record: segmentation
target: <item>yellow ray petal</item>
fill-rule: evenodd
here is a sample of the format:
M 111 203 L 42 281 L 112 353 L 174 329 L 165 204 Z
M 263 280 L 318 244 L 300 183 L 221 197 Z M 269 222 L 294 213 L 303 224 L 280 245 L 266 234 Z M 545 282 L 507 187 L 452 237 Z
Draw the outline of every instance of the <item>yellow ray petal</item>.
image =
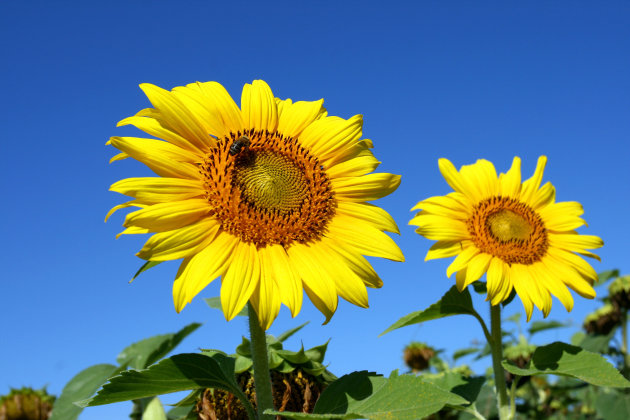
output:
M 551 183 L 547 182 L 538 190 L 533 195 L 531 203 L 531 207 L 535 210 L 553 204 L 555 200 L 555 189 Z
M 521 161 L 519 157 L 514 157 L 511 168 L 508 171 L 508 172 L 499 176 L 499 187 L 500 195 L 507 197 L 517 198 L 520 194 L 521 188 Z
M 417 210 L 421 209 L 429 213 L 436 215 L 462 220 L 468 219 L 471 213 L 471 205 L 466 205 L 458 201 L 450 194 L 446 196 L 431 197 L 417 203 L 411 210 Z
M 148 151 L 145 147 L 147 142 L 163 143 L 163 145 L 173 148 L 177 147 L 156 140 L 129 138 L 112 137 L 110 140 L 113 146 L 126 153 L 133 158 L 143 163 L 159 176 L 164 177 L 168 177 L 194 179 L 198 179 L 200 177 L 197 166 L 186 162 L 178 161 L 172 158 L 171 154 L 164 153 L 154 148 Z
M 439 169 L 448 184 L 456 191 L 464 195 L 474 203 L 478 202 L 480 199 L 480 194 L 479 190 L 475 185 L 471 183 L 457 171 L 455 167 L 448 159 L 440 158 L 438 161 Z
M 346 265 L 360 278 L 366 286 L 373 288 L 378 288 L 382 287 L 383 283 L 368 261 L 361 255 L 357 252 L 348 249 L 348 247 L 332 238 L 323 237 L 322 242 L 324 243 L 341 257 Z
M 147 206 L 147 205 L 139 201 L 134 199 L 129 201 L 125 203 L 120 204 L 112 208 L 107 214 L 104 221 L 107 222 L 108 219 L 117 211 L 121 209 L 130 207 L 132 206 L 139 207 L 143 208 Z
M 148 229 L 137 227 L 130 227 L 121 232 L 116 235 L 116 239 L 118 239 L 121 235 L 128 234 L 142 234 L 149 233 Z
M 375 170 L 380 163 L 371 153 L 369 153 L 340 163 L 326 169 L 326 174 L 332 178 L 357 177 L 367 174 Z
M 261 274 L 259 256 L 257 251 L 255 245 L 243 242 L 239 242 L 236 247 L 233 258 L 222 280 L 220 297 L 223 310 L 225 316 L 228 321 L 234 318 L 242 309 L 248 301 L 254 291 L 258 286 Z
M 117 124 L 118 127 L 126 125 L 133 125 L 139 129 L 151 135 L 164 140 L 183 149 L 185 149 L 197 154 L 202 154 L 201 149 L 191 142 L 163 125 L 163 123 L 154 118 L 136 115 L 122 120 Z
M 263 255 L 259 249 L 260 263 L 260 280 L 258 285 L 250 297 L 250 301 L 257 315 L 261 327 L 265 330 L 269 328 L 279 313 L 281 302 L 279 290 L 279 286 L 275 279 L 274 270 L 272 262 Z
M 520 264 L 512 264 L 509 274 L 511 282 L 515 288 L 516 292 L 521 300 L 526 311 L 527 319 L 527 323 L 531 318 L 533 311 L 533 303 L 532 298 L 530 294 L 530 289 L 527 287 L 526 280 L 528 277 L 524 272 L 524 267 Z
M 162 232 L 179 228 L 191 224 L 204 217 L 212 210 L 207 200 L 203 199 L 193 199 L 156 204 L 143 209 L 128 214 L 123 225 L 126 227 L 137 226 L 148 229 L 153 232 Z
M 424 261 L 428 261 L 434 259 L 451 257 L 456 255 L 460 253 L 463 249 L 462 241 L 438 241 L 433 244 L 427 253 Z
M 346 216 L 360 219 L 371 224 L 378 229 L 399 234 L 398 228 L 393 218 L 383 209 L 374 205 L 367 203 L 361 203 L 346 201 L 339 201 L 338 203 L 337 212 Z
M 556 248 L 550 248 L 548 251 L 548 255 L 572 267 L 592 284 L 598 280 L 598 277 L 596 272 L 589 263 L 579 256 L 571 252 Z
M 596 249 L 603 246 L 603 240 L 597 236 L 589 235 L 580 235 L 574 232 L 570 232 L 565 234 L 557 234 L 551 233 L 548 235 L 550 246 L 564 249 L 568 251 L 579 252 L 583 252 L 588 249 Z
M 274 279 L 278 287 L 277 291 L 281 300 L 290 310 L 293 317 L 297 316 L 301 309 L 303 297 L 302 280 L 293 267 L 287 254 L 284 248 L 280 245 L 275 244 L 259 249 L 259 253 L 262 261 L 266 263 L 266 277 Z
M 236 133 L 243 133 L 244 127 L 241 111 L 230 95 L 222 85 L 216 82 L 206 82 L 202 83 L 198 82 L 186 86 L 192 89 L 197 88 L 207 99 L 205 103 L 209 111 L 214 114 L 219 118 L 226 130 Z
M 563 304 L 568 312 L 572 310 L 574 302 L 572 295 L 562 281 L 560 281 L 556 271 L 551 267 L 549 266 L 547 258 L 530 266 L 530 270 L 533 272 L 535 277 L 541 279 L 541 284 Z
M 542 208 L 537 211 L 545 223 L 545 227 L 549 230 L 558 232 L 574 230 L 581 226 L 587 224 L 580 217 L 583 213 L 583 209 L 580 203 L 574 202 L 558 202 Z
M 336 310 L 337 306 L 337 292 L 334 280 L 330 276 L 323 266 L 326 261 L 319 261 L 313 256 L 311 247 L 297 243 L 291 246 L 287 251 L 289 257 L 293 266 L 302 278 L 304 289 L 312 302 L 326 317 L 325 323 L 328 322 Z
M 342 241 L 363 255 L 379 257 L 385 258 L 396 261 L 404 261 L 404 257 L 401 250 L 389 236 L 367 223 L 341 215 L 337 215 L 328 226 L 329 232 L 324 235 L 327 237 Z
M 478 201 L 498 194 L 499 190 L 498 180 L 496 170 L 492 163 L 483 159 L 479 159 L 474 165 L 463 165 L 460 171 L 461 176 L 468 184 L 468 188 L 475 191 L 475 195 Z
M 267 83 L 261 80 L 254 80 L 251 85 L 247 83 L 243 88 L 241 102 L 242 115 L 244 127 L 250 129 L 274 132 L 276 130 L 278 122 L 277 107 L 273 94 Z
M 498 258 L 492 258 L 489 264 L 487 272 L 487 300 L 491 301 L 492 305 L 496 305 L 498 303 L 496 298 L 498 294 L 502 289 L 503 283 L 505 280 L 503 261 Z
M 156 233 L 148 239 L 144 246 L 136 255 L 143 259 L 153 261 L 164 261 L 182 258 L 190 256 L 198 252 L 206 246 L 214 237 L 219 229 L 219 223 L 216 219 L 210 218 L 205 218 L 193 224 L 174 230 Z
M 492 259 L 491 255 L 484 253 L 479 253 L 470 259 L 466 267 L 466 277 L 465 282 L 462 289 L 466 287 L 483 276 L 485 274 Z
M 204 193 L 203 184 L 200 180 L 192 179 L 168 178 L 146 177 L 139 177 L 137 178 L 129 178 L 121 180 L 115 183 L 110 187 L 110 191 L 117 192 L 134 198 L 148 204 L 183 200 L 200 196 Z
M 160 113 L 162 117 L 175 132 L 186 139 L 200 150 L 206 150 L 215 145 L 214 141 L 208 134 L 193 112 L 174 95 L 170 92 L 159 87 L 148 83 L 144 83 L 139 85 L 155 108 Z
M 330 181 L 339 200 L 345 200 L 359 202 L 370 201 L 378 199 L 388 195 L 397 189 L 400 184 L 401 176 L 387 173 L 375 173 L 357 177 L 339 178 L 335 178 Z
M 328 117 L 317 120 L 307 127 L 304 130 L 300 136 L 300 143 L 305 147 L 311 150 L 311 153 L 319 157 L 320 161 L 326 162 L 330 157 L 335 155 L 341 149 L 345 149 L 356 143 L 362 135 L 362 127 L 363 121 L 361 115 L 356 115 L 347 120 L 337 117 Z M 333 164 L 328 162 L 329 167 Z
M 286 136 L 297 137 L 302 133 L 302 131 L 318 118 L 322 109 L 323 99 L 316 101 L 299 101 L 294 103 L 290 102 L 283 102 L 283 109 L 281 115 L 279 112 L 278 125 L 278 131 Z
M 521 190 L 520 199 L 521 200 L 526 203 L 532 203 L 534 195 L 540 186 L 542 180 L 543 174 L 547 161 L 547 156 L 540 156 L 538 160 L 536 169 L 532 177 L 524 182 L 523 182 Z
M 480 250 L 476 247 L 471 245 L 465 248 L 455 259 L 449 266 L 447 269 L 447 277 L 450 278 L 453 273 L 461 270 L 467 265 L 471 258 L 480 253 Z
M 198 294 L 215 279 L 225 274 L 234 254 L 234 250 L 238 242 L 237 238 L 223 231 L 219 231 L 215 238 L 203 249 L 198 253 L 191 257 L 185 258 L 180 266 L 173 285 L 173 295 L 176 312 L 179 312 Z

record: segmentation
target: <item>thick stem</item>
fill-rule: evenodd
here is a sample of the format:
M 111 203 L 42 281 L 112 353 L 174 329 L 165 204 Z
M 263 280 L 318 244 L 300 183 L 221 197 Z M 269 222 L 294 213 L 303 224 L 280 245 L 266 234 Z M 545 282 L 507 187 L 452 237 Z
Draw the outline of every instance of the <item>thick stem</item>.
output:
M 259 420 L 274 420 L 274 415 L 263 415 L 264 411 L 268 409 L 274 409 L 272 392 L 271 379 L 268 364 L 268 358 L 265 332 L 261 327 L 256 313 L 251 304 L 252 303 L 248 303 L 248 311 L 250 334 L 251 349 L 253 364 L 255 389 L 256 391 L 257 411 Z
M 502 351 L 501 311 L 500 303 L 499 305 L 490 305 L 491 325 L 491 342 L 489 343 L 492 351 L 492 356 L 493 368 L 498 399 L 498 406 L 499 416 L 501 420 L 507 419 L 509 416 L 509 409 L 508 400 L 505 377 L 505 372 L 501 363 L 503 358 Z
M 623 368 L 622 372 L 625 377 L 628 378 L 630 373 L 630 362 L 628 352 L 628 318 L 627 313 L 622 314 L 621 323 L 622 336 L 621 347 L 621 351 L 623 358 Z

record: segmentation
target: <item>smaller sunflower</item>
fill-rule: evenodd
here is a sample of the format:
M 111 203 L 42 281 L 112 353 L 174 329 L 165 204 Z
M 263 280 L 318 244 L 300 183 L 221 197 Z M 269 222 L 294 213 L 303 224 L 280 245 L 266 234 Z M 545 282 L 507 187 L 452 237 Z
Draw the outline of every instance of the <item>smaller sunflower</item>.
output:
M 551 295 L 556 296 L 569 312 L 573 306 L 573 298 L 567 287 L 586 298 L 595 298 L 595 292 L 592 286 L 597 277 L 595 270 L 578 254 L 599 260 L 598 256 L 588 251 L 603 246 L 603 241 L 597 236 L 579 234 L 574 230 L 587 223 L 579 217 L 583 214 L 582 206 L 576 202 L 555 202 L 555 189 L 549 181 L 541 187 L 541 182 L 547 158 L 540 156 L 533 177 L 521 183 L 521 160 L 516 156 L 509 171 L 498 176 L 492 163 L 486 160 L 478 160 L 474 165 L 465 165 L 458 171 L 448 159 L 439 159 L 439 168 L 446 181 L 455 191 L 445 196 L 432 197 L 418 203 L 412 210 L 421 210 L 410 222 L 419 234 L 437 242 L 428 251 L 425 260 L 457 256 L 447 270 L 448 278 L 456 272 L 456 284 L 460 291 L 486 274 L 487 280 L 487 300 L 496 305 L 506 300 L 514 289 L 525 307 L 529 322 L 535 304 L 547 317 L 552 305 Z

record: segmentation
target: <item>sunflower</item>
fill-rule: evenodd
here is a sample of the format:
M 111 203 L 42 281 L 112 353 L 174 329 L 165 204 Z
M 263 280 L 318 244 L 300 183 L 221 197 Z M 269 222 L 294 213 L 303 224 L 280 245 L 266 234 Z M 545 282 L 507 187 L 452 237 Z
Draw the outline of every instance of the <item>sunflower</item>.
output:
M 409 224 L 418 226 L 416 232 L 436 242 L 427 253 L 425 260 L 457 256 L 447 269 L 448 278 L 455 272 L 457 288 L 461 291 L 487 273 L 487 298 L 494 306 L 506 300 L 514 289 L 518 295 L 530 320 L 534 304 L 547 317 L 552 305 L 551 295 L 556 296 L 569 312 L 573 306 L 573 298 L 567 287 L 586 298 L 595 298 L 595 292 L 592 285 L 597 278 L 596 271 L 578 254 L 600 260 L 598 256 L 586 250 L 602 247 L 603 242 L 598 236 L 580 235 L 574 230 L 586 223 L 580 217 L 584 211 L 578 202 L 555 202 L 555 189 L 549 181 L 541 187 L 541 182 L 547 158 L 541 155 L 533 176 L 521 184 L 521 160 L 516 156 L 509 171 L 498 176 L 492 162 L 479 159 L 475 164 L 463 166 L 459 172 L 448 159 L 439 159 L 439 168 L 446 181 L 455 191 L 445 196 L 432 197 L 418 203 L 412 210 L 420 210 Z
M 109 189 L 134 198 L 111 209 L 109 216 L 116 210 L 132 206 L 139 208 L 126 216 L 123 234 L 153 233 L 137 255 L 150 262 L 183 259 L 173 285 L 174 305 L 178 312 L 216 278 L 221 278 L 221 303 L 226 320 L 232 319 L 250 301 L 264 329 L 269 327 L 278 314 L 281 303 L 286 305 L 294 316 L 300 312 L 304 291 L 328 322 L 337 308 L 338 296 L 360 307 L 368 307 L 367 287 L 380 288 L 383 283 L 364 255 L 403 261 L 401 250 L 384 231 L 398 233 L 398 228 L 387 212 L 367 202 L 388 195 L 398 187 L 401 176 L 385 173 L 371 173 L 379 164 L 371 152 L 372 142 L 362 137 L 362 115 L 346 119 L 328 115 L 321 101 L 278 100 L 264 81 L 256 80 L 243 88 L 240 109 L 221 84 L 214 82 L 194 83 L 167 91 L 151 84 L 139 85 L 153 106 L 119 122 L 118 126 L 131 125 L 157 138 L 112 137 L 108 143 L 121 151 L 112 161 L 131 157 L 147 165 L 158 177 L 127 178 L 115 183 Z

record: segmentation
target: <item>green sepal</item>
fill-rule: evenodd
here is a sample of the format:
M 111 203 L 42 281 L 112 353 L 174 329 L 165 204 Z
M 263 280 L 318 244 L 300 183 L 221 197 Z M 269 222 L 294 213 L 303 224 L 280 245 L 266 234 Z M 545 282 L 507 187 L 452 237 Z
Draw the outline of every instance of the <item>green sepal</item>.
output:
M 214 297 L 210 298 L 204 298 L 204 300 L 209 307 L 215 309 L 222 310 L 221 300 L 220 297 Z M 248 314 L 247 305 L 235 316 L 248 316 Z
M 297 352 L 286 350 L 278 350 L 276 353 L 285 360 L 293 364 L 301 364 L 305 363 L 311 359 L 307 356 L 304 350 L 303 345 L 300 350 Z
M 253 361 L 251 358 L 242 356 L 237 354 L 235 364 L 235 373 L 241 373 L 246 371 L 253 367 Z
M 277 338 L 278 341 L 283 342 L 285 341 L 299 331 L 309 323 L 309 321 L 306 322 L 294 328 L 288 330 L 280 334 Z
M 164 261 L 146 261 L 135 274 L 129 282 L 130 283 L 132 283 L 139 275 L 145 271 L 149 270 L 149 269 L 158 265 L 162 263 Z
M 601 355 L 587 351 L 579 347 L 560 342 L 555 342 L 549 345 L 539 347 L 535 350 L 527 367 L 523 369 L 508 361 L 502 362 L 504 368 L 514 374 L 522 376 L 545 374 L 552 374 L 573 377 L 594 385 L 623 388 L 630 387 L 630 382 L 623 377 L 618 370 L 607 361 Z

